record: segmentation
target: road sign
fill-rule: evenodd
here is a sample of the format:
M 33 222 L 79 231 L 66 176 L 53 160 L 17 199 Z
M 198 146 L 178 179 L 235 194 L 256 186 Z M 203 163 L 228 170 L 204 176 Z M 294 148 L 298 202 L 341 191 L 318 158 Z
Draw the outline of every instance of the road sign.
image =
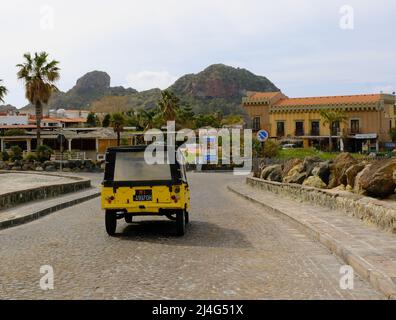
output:
M 269 135 L 268 131 L 264 130 L 260 130 L 257 134 L 257 139 L 261 142 L 265 142 L 267 139 L 268 141 Z

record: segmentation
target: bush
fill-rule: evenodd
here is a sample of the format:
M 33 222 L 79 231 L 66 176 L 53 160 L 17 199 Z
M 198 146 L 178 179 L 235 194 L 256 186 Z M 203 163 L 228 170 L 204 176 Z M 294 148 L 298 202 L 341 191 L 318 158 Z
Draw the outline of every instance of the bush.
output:
M 38 161 L 42 162 L 49 161 L 53 152 L 53 151 L 49 146 L 43 145 L 36 148 L 36 156 Z
M 36 155 L 32 153 L 28 153 L 25 157 L 24 160 L 29 161 L 27 162 L 32 162 L 37 161 L 37 157 Z
M 4 134 L 4 136 L 22 136 L 26 134 L 26 131 L 22 129 L 11 129 L 7 130 Z
M 272 140 L 267 140 L 264 144 L 263 156 L 266 158 L 274 158 L 278 157 L 279 153 L 279 144 L 276 142 Z
M 17 145 L 11 147 L 11 160 L 14 161 L 18 160 L 22 160 L 23 158 L 22 153 L 23 155 L 23 150 Z
M 9 161 L 10 156 L 9 156 L 8 152 L 4 151 L 0 153 L 0 160 L 5 161 Z

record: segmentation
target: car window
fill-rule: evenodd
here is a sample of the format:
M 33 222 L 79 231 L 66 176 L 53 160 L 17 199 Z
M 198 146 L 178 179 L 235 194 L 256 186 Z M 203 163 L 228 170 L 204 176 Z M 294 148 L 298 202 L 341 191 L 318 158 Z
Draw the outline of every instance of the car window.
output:
M 154 180 L 168 181 L 172 180 L 171 170 L 170 165 L 165 162 L 165 164 L 149 164 L 145 161 L 144 156 L 144 152 L 120 152 L 116 154 L 114 173 L 114 182 L 125 181 L 156 181 Z

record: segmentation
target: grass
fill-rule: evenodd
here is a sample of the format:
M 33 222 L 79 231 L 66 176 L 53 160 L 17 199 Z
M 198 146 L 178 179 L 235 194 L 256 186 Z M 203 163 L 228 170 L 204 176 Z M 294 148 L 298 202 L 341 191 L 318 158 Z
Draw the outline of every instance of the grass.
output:
M 321 158 L 323 160 L 328 160 L 335 159 L 339 153 L 337 152 L 325 152 L 314 149 L 310 149 L 296 148 L 298 149 L 294 149 L 280 150 L 278 158 L 284 160 L 295 158 L 303 159 L 307 157 L 313 156 L 317 156 Z M 355 158 L 359 158 L 364 157 L 364 155 L 358 154 L 352 154 Z

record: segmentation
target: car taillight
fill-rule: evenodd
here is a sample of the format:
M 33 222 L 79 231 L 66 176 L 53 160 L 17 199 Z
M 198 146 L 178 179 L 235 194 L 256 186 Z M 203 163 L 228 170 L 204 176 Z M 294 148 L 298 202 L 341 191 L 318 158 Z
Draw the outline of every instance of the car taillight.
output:
M 175 188 L 175 193 L 180 193 L 180 187 L 178 186 L 176 187 Z
M 172 195 L 171 198 L 176 204 L 177 202 L 180 197 L 176 196 L 177 195 Z
M 115 199 L 114 196 L 108 196 L 104 199 L 110 204 L 111 204 L 111 202 Z

